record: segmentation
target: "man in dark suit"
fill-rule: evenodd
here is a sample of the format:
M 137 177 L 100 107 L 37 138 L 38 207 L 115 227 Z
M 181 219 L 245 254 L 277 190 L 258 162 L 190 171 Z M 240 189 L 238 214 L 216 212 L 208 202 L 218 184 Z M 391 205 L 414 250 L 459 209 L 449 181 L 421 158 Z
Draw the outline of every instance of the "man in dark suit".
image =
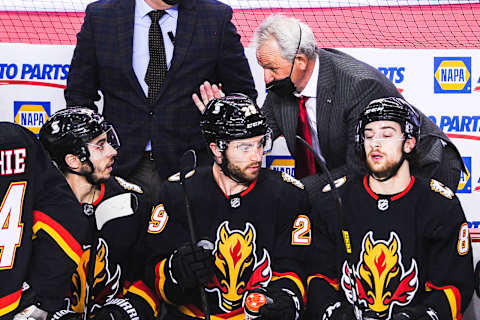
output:
M 315 165 L 312 155 L 297 143 L 296 135 L 303 136 L 324 159 L 333 176 L 340 176 L 351 170 L 361 171 L 366 169 L 354 157 L 354 145 L 355 123 L 361 111 L 373 100 L 385 97 L 402 97 L 394 85 L 378 70 L 342 52 L 331 49 L 318 49 L 311 29 L 296 19 L 279 15 L 271 15 L 257 29 L 254 40 L 258 62 L 264 68 L 264 79 L 267 85 L 268 93 L 262 110 L 266 116 L 273 131 L 274 137 L 284 136 L 290 153 L 295 157 L 297 178 L 303 178 L 303 182 L 311 193 L 320 190 L 326 183 L 325 176 L 319 167 Z M 430 119 L 420 112 L 421 118 L 421 141 L 418 148 L 421 154 L 418 158 L 420 169 L 414 173 L 428 178 L 435 177 L 453 190 L 457 189 L 463 163 L 458 151 L 448 138 Z M 299 130 L 304 123 L 308 124 L 305 131 Z M 304 103 L 304 112 L 300 110 L 300 102 Z
M 94 102 L 100 99 L 98 91 L 102 93 L 104 99 L 103 116 L 117 128 L 121 143 L 115 174 L 144 185 L 146 181 L 152 181 L 150 187 L 154 187 L 159 181 L 178 171 L 179 159 L 184 151 L 191 148 L 196 149 L 200 164 L 210 163 L 199 128 L 200 114 L 192 102 L 191 95 L 206 80 L 222 84 L 223 91 L 245 93 L 253 98 L 257 96 L 249 67 L 237 31 L 231 21 L 233 9 L 215 0 L 100 0 L 89 5 L 86 10 L 85 21 L 77 37 L 77 44 L 73 57 L 67 82 L 65 97 L 69 107 L 81 105 L 96 109 Z M 151 56 L 161 51 L 168 70 L 157 92 L 149 92 L 147 73 Z M 154 50 L 149 50 L 152 38 L 152 18 L 150 11 L 161 11 L 157 36 Z

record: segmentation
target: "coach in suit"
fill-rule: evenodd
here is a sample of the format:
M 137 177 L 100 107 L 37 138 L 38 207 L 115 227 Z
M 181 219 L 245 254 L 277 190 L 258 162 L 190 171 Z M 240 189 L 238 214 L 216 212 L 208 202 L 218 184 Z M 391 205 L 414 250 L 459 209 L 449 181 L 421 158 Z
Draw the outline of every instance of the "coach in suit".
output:
M 306 25 L 293 18 L 277 15 L 273 15 L 266 19 L 256 31 L 254 41 L 258 63 L 263 67 L 268 93 L 262 109 L 266 116 L 275 138 L 284 135 L 289 150 L 296 160 L 296 176 L 302 179 L 310 192 L 319 191 L 326 183 L 325 176 L 319 167 L 313 162 L 313 158 L 296 139 L 296 134 L 306 138 L 302 131 L 302 115 L 308 123 L 306 135 L 310 135 L 310 139 L 306 139 L 318 153 L 322 155 L 332 175 L 337 177 L 345 174 L 350 170 L 361 171 L 366 169 L 354 157 L 354 143 L 355 127 L 360 111 L 374 99 L 401 95 L 392 83 L 378 70 L 342 52 L 331 49 L 317 49 L 312 30 Z M 434 177 L 456 191 L 463 163 L 458 151 L 448 138 L 430 119 L 420 112 L 421 122 L 418 162 L 421 169 L 416 174 L 429 178 Z M 305 104 L 303 113 L 301 103 Z
M 77 37 L 77 43 L 72 60 L 65 93 L 67 106 L 86 106 L 96 109 L 94 102 L 100 99 L 98 91 L 102 93 L 104 100 L 103 115 L 116 127 L 121 143 L 115 174 L 139 182 L 157 181 L 155 174 L 162 180 L 179 170 L 179 159 L 183 152 L 191 148 L 196 150 L 200 163 L 207 163 L 212 161 L 207 154 L 199 127 L 200 115 L 190 97 L 205 80 L 221 83 L 224 92 L 242 92 L 256 99 L 254 83 L 239 35 L 231 21 L 232 8 L 216 0 L 100 0 L 88 5 L 83 25 Z M 162 44 L 168 71 L 158 91 L 150 94 L 146 78 L 152 54 L 159 53 L 158 49 L 150 50 L 152 28 L 157 27 L 152 21 L 151 11 L 161 11 L 158 24 L 161 30 L 162 42 L 156 41 L 155 46 Z M 159 78 L 155 75 L 152 80 Z

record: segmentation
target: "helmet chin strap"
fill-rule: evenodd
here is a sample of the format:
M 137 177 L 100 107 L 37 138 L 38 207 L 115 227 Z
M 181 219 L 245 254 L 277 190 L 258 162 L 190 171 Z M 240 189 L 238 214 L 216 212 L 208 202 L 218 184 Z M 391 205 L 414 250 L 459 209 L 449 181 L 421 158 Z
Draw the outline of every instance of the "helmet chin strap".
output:
M 400 161 L 395 166 L 392 171 L 388 176 L 384 178 L 377 178 L 371 170 L 369 170 L 369 175 L 374 179 L 380 182 L 384 182 L 390 179 L 395 176 L 400 168 L 407 159 L 407 157 L 404 151 L 404 146 L 406 142 L 406 141 L 404 138 L 402 145 L 402 155 Z

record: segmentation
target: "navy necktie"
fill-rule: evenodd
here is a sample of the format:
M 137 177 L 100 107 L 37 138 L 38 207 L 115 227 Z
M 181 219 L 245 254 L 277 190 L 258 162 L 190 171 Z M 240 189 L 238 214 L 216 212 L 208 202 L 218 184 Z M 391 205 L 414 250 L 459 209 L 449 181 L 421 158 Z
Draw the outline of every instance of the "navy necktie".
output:
M 167 70 L 166 57 L 162 31 L 159 25 L 159 20 L 166 12 L 162 10 L 156 10 L 148 13 L 151 19 L 151 25 L 149 29 L 149 52 L 150 58 L 145 77 L 145 81 L 148 86 L 148 95 L 147 99 L 150 104 L 154 104 L 155 99 L 159 92 L 165 81 Z

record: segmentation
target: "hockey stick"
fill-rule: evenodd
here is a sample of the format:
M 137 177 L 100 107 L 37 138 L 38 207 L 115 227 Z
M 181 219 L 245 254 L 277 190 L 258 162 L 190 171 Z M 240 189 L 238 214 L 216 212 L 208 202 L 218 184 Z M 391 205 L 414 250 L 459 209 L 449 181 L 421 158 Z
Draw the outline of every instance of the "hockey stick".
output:
M 351 256 L 352 253 L 350 239 L 343 212 L 343 205 L 342 200 L 334 181 L 332 176 L 326 165 L 324 158 L 319 155 L 312 147 L 309 143 L 308 143 L 300 136 L 296 135 L 296 137 L 314 156 L 316 163 L 321 167 L 322 171 L 326 174 L 328 183 L 329 184 L 335 198 L 337 211 L 340 220 L 339 229 L 340 234 L 342 235 L 348 268 L 350 268 L 352 272 L 348 272 L 348 276 L 352 284 L 352 287 L 355 288 L 355 296 L 353 300 L 355 306 L 361 310 L 358 301 L 358 291 L 356 283 L 351 277 L 351 273 L 353 273 L 353 264 Z
M 194 150 L 190 149 L 183 154 L 180 162 L 181 166 L 180 173 L 180 182 L 183 188 L 185 204 L 187 218 L 190 236 L 190 239 L 193 246 L 197 245 L 197 239 L 190 206 L 190 203 L 186 186 L 186 177 L 188 173 L 196 168 L 196 155 Z M 210 314 L 208 306 L 206 294 L 203 286 L 199 287 L 203 312 L 206 320 L 210 320 Z

